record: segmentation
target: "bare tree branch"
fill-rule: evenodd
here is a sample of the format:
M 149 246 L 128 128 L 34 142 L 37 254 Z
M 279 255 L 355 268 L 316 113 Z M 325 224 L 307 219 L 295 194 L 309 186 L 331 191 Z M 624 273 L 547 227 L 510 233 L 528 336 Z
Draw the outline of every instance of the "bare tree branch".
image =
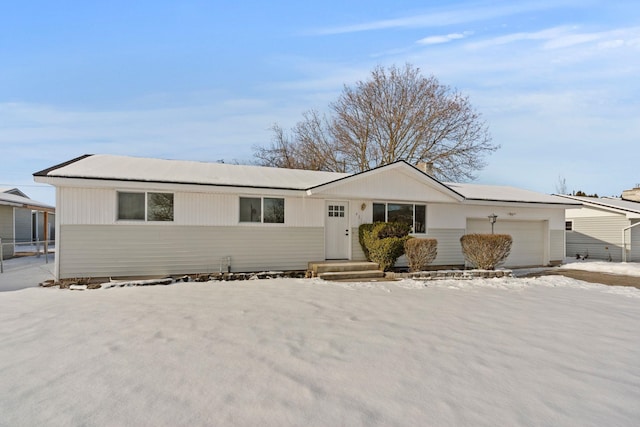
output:
M 433 76 L 423 77 L 419 69 L 407 64 L 403 69 L 393 66 L 388 68 L 378 67 L 372 71 L 369 79 L 344 88 L 337 100 L 329 105 L 331 115 L 327 118 L 313 110 L 303 113 L 303 119 L 292 130 L 290 139 L 279 126 L 274 126 L 274 140 L 269 148 L 254 147 L 256 159 L 262 164 L 321 170 L 359 172 L 402 159 L 413 164 L 423 161 L 432 163 L 437 178 L 454 181 L 474 179 L 476 172 L 485 166 L 484 157 L 500 148 L 492 144 L 488 127 L 466 97 L 442 84 Z

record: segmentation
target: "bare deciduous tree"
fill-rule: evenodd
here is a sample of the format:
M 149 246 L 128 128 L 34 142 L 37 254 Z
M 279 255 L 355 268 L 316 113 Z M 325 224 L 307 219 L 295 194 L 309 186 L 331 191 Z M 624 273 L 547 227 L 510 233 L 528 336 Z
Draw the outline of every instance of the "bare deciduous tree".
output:
M 561 175 L 559 175 L 555 186 L 556 194 L 565 195 L 569 194 L 567 188 L 566 179 Z
M 425 79 L 420 73 L 420 69 L 407 64 L 404 68 L 391 67 L 387 69 L 379 67 L 373 70 L 369 80 L 357 82 L 353 87 L 346 86 L 337 100 L 330 104 L 330 117 L 325 117 L 312 110 L 303 115 L 303 119 L 292 129 L 290 137 L 278 126 L 274 126 L 274 139 L 269 147 L 253 147 L 259 163 L 265 165 L 319 170 L 359 172 L 390 163 L 401 159 L 413 164 L 423 161 L 432 163 L 434 172 L 438 178 L 450 180 L 474 179 L 474 173 L 485 166 L 484 156 L 496 150 L 498 146 L 492 145 L 487 126 L 471 105 L 467 97 L 439 83 L 433 75 Z

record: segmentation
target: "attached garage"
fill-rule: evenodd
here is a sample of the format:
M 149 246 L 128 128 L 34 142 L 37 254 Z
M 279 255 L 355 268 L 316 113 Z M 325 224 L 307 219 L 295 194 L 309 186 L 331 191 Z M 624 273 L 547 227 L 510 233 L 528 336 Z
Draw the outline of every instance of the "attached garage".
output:
M 518 267 L 546 265 L 548 262 L 545 255 L 547 229 L 547 225 L 546 221 L 519 221 L 499 220 L 494 224 L 494 232 L 497 234 L 508 234 L 512 236 L 513 242 L 510 254 L 503 266 L 506 267 Z M 479 233 L 486 234 L 491 233 L 491 225 L 488 219 L 467 219 L 467 234 Z

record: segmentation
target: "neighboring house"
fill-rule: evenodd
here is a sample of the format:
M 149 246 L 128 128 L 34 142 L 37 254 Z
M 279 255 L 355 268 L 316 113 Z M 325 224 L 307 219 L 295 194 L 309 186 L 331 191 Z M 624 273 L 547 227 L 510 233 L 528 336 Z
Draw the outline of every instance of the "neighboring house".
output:
M 511 233 L 515 243 L 505 266 L 536 266 L 562 263 L 565 251 L 564 242 L 565 208 L 580 205 L 562 198 L 509 187 L 442 183 L 403 160 L 358 174 L 353 174 L 104 155 L 86 155 L 33 174 L 36 182 L 54 184 L 57 194 L 57 242 L 56 271 L 59 278 L 87 276 L 96 277 L 137 276 L 212 272 L 229 267 L 232 272 L 274 270 L 305 270 L 310 261 L 335 259 L 365 260 L 358 241 L 358 225 L 375 221 L 398 220 L 411 223 L 415 237 L 431 237 L 439 240 L 435 266 L 464 266 L 459 238 L 467 232 L 491 232 L 488 215 L 497 214 L 495 233 Z
M 566 257 L 586 257 L 594 259 L 617 261 L 640 261 L 640 203 L 611 197 L 596 198 L 572 196 L 561 196 L 569 200 L 582 203 L 583 207 L 568 209 L 566 213 Z
M 640 184 L 636 184 L 636 186 L 632 189 L 628 190 L 624 190 L 622 193 L 622 199 L 625 200 L 637 202 L 640 202 Z
M 0 188 L 0 235 L 3 258 L 8 258 L 14 256 L 16 243 L 27 243 L 55 239 L 54 230 L 54 207 L 31 199 L 24 193 L 16 188 Z

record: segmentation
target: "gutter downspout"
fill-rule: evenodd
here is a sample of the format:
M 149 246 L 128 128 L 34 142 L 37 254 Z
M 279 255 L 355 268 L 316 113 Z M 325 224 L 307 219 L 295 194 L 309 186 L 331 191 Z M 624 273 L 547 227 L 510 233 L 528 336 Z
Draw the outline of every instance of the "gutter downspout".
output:
M 622 262 L 627 262 L 626 255 L 626 231 L 636 226 L 640 226 L 640 222 L 637 223 L 629 226 L 622 229 Z

